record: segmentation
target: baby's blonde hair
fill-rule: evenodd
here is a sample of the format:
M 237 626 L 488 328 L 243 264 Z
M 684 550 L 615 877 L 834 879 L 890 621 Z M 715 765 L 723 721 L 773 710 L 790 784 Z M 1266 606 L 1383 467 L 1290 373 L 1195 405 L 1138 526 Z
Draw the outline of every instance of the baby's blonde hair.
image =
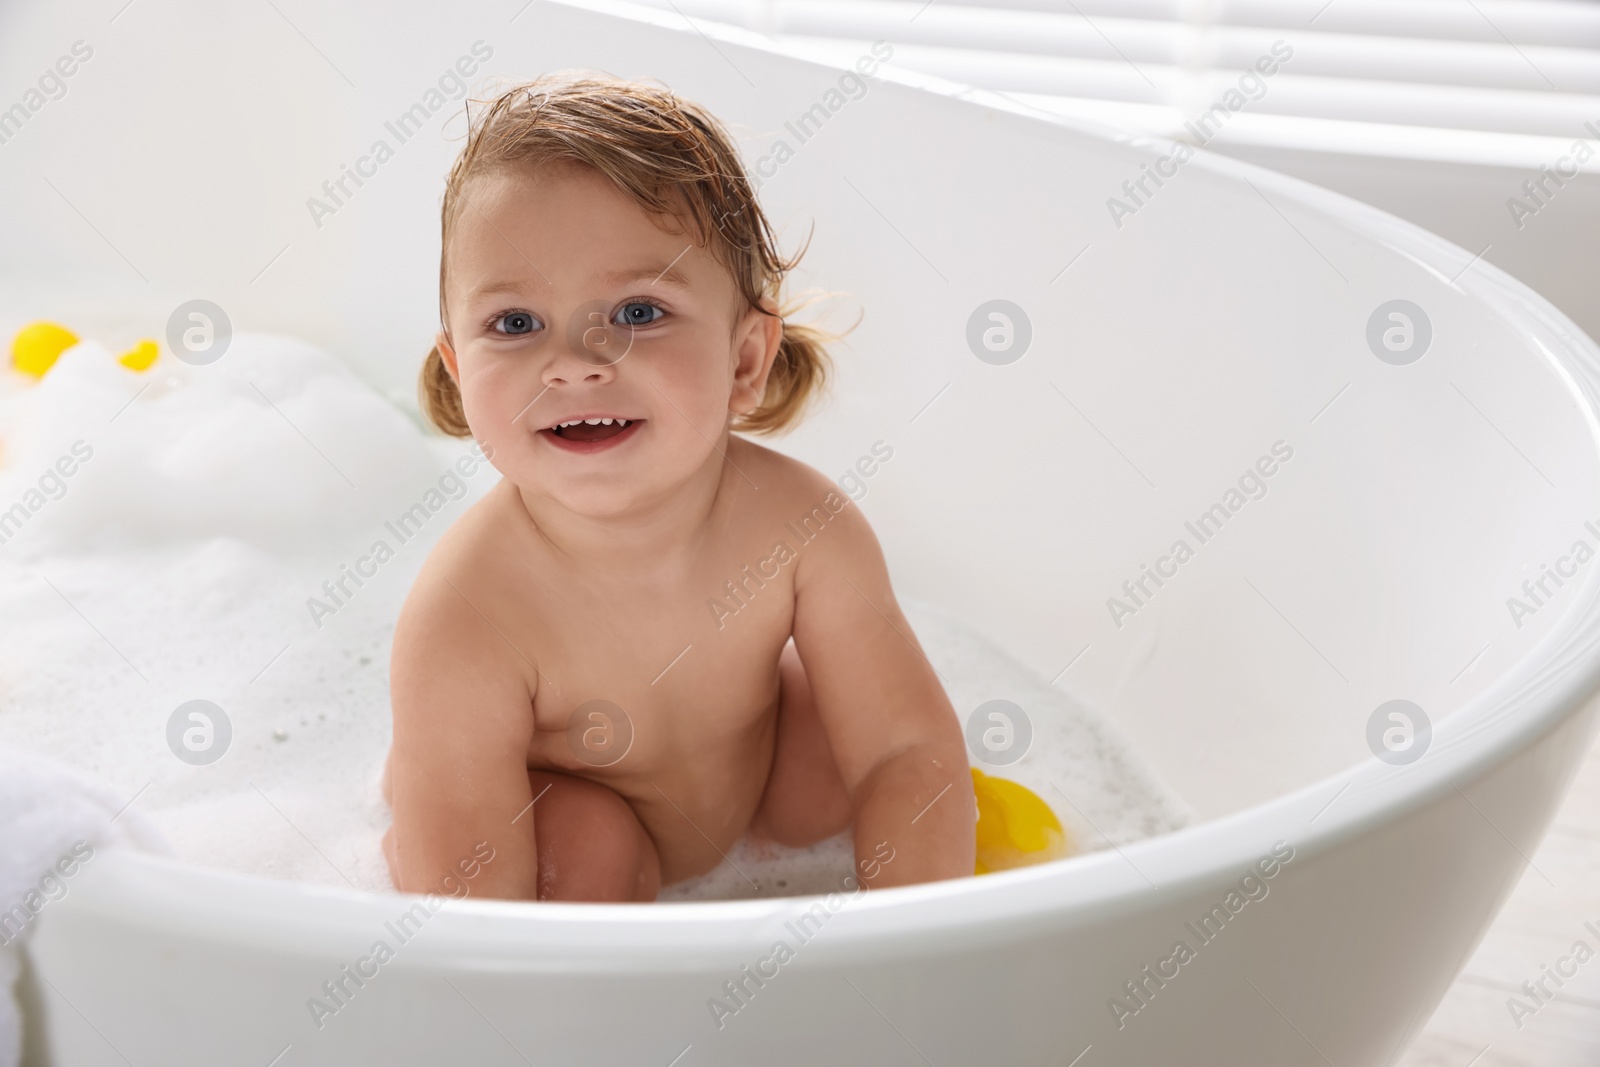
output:
M 477 175 L 565 160 L 595 169 L 652 215 L 687 219 L 700 243 L 728 268 L 745 304 L 759 310 L 762 297 L 778 302 L 784 276 L 797 264 L 805 248 L 786 261 L 778 255 L 775 238 L 725 129 L 709 112 L 662 89 L 599 75 L 552 74 L 506 90 L 470 119 L 467 142 L 453 166 L 443 200 L 440 281 L 440 321 L 445 322 L 444 301 L 449 245 L 453 224 L 462 207 L 462 186 Z M 825 343 L 838 338 L 814 326 L 786 320 L 798 306 L 779 306 L 778 315 L 784 319 L 780 346 L 758 408 L 733 418 L 733 430 L 769 434 L 791 425 L 825 381 L 830 367 Z M 427 418 L 447 435 L 470 436 L 459 390 L 436 347 L 428 354 L 421 373 L 418 396 Z

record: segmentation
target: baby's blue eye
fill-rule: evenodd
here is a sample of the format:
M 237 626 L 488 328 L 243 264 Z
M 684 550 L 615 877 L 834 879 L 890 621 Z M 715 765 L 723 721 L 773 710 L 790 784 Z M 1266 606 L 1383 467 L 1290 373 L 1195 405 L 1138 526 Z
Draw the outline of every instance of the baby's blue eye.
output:
M 530 313 L 518 311 L 505 314 L 495 321 L 494 328 L 499 332 L 512 335 L 525 334 L 531 332 L 536 328 L 537 322 Z
M 664 311 L 656 305 L 645 302 L 630 302 L 620 309 L 613 321 L 616 325 L 633 326 L 645 325 L 657 320 L 658 313 L 665 315 Z

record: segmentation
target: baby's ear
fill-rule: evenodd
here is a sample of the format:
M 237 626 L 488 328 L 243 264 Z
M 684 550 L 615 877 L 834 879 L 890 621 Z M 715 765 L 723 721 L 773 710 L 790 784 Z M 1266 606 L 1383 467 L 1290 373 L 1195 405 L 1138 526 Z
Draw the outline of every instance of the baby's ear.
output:
M 442 329 L 436 333 L 435 346 L 452 380 L 459 386 L 459 375 L 456 355 L 446 332 Z
M 751 307 L 736 328 L 734 336 L 734 379 L 729 401 L 729 410 L 736 414 L 748 414 L 759 407 L 765 394 L 766 383 L 781 345 L 784 325 L 772 298 L 762 298 L 761 308 Z

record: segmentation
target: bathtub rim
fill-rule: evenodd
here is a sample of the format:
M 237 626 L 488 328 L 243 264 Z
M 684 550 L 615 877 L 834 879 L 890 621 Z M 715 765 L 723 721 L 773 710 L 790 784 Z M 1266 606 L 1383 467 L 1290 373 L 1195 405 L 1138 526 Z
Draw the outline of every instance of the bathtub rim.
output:
M 825 949 L 807 955 L 847 963 L 891 956 L 936 956 L 1067 932 L 1169 907 L 1206 890 L 1220 898 L 1276 840 L 1289 841 L 1296 852 L 1286 871 L 1409 817 L 1521 754 L 1567 724 L 1597 697 L 1593 687 L 1541 720 L 1544 730 L 1517 730 L 1516 744 L 1471 746 L 1424 788 L 1375 758 L 1265 803 L 1156 837 L 1024 870 L 870 892 L 847 900 L 826 925 Z M 735 968 L 769 946 L 783 924 L 824 899 L 809 896 L 752 900 L 617 904 L 540 904 L 495 900 L 446 901 L 428 924 L 432 932 L 396 959 L 402 969 L 536 973 L 676 973 Z M 180 859 L 113 847 L 97 858 L 94 874 L 80 875 L 71 896 L 41 913 L 41 926 L 66 910 L 168 939 L 207 942 L 281 956 L 322 958 L 363 951 L 383 925 L 427 898 L 281 880 L 207 868 Z M 1319 828 L 1290 840 L 1282 831 L 1288 821 L 1310 817 L 1341 793 Z M 1153 889 L 1132 865 L 1159 880 Z

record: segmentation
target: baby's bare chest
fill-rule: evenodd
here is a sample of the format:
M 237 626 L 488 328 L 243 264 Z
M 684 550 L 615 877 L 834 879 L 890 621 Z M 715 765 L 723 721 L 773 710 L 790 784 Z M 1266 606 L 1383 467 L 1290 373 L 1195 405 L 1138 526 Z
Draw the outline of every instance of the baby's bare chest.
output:
M 602 776 L 651 776 L 693 764 L 710 766 L 759 744 L 761 733 L 770 727 L 778 692 L 778 661 L 793 625 L 794 583 L 782 572 L 760 581 L 740 577 L 744 565 L 719 578 L 719 568 L 708 567 L 678 580 L 646 588 L 590 582 L 540 582 L 522 601 L 506 637 L 538 678 L 530 711 L 534 727 L 529 754 L 529 765 Z

